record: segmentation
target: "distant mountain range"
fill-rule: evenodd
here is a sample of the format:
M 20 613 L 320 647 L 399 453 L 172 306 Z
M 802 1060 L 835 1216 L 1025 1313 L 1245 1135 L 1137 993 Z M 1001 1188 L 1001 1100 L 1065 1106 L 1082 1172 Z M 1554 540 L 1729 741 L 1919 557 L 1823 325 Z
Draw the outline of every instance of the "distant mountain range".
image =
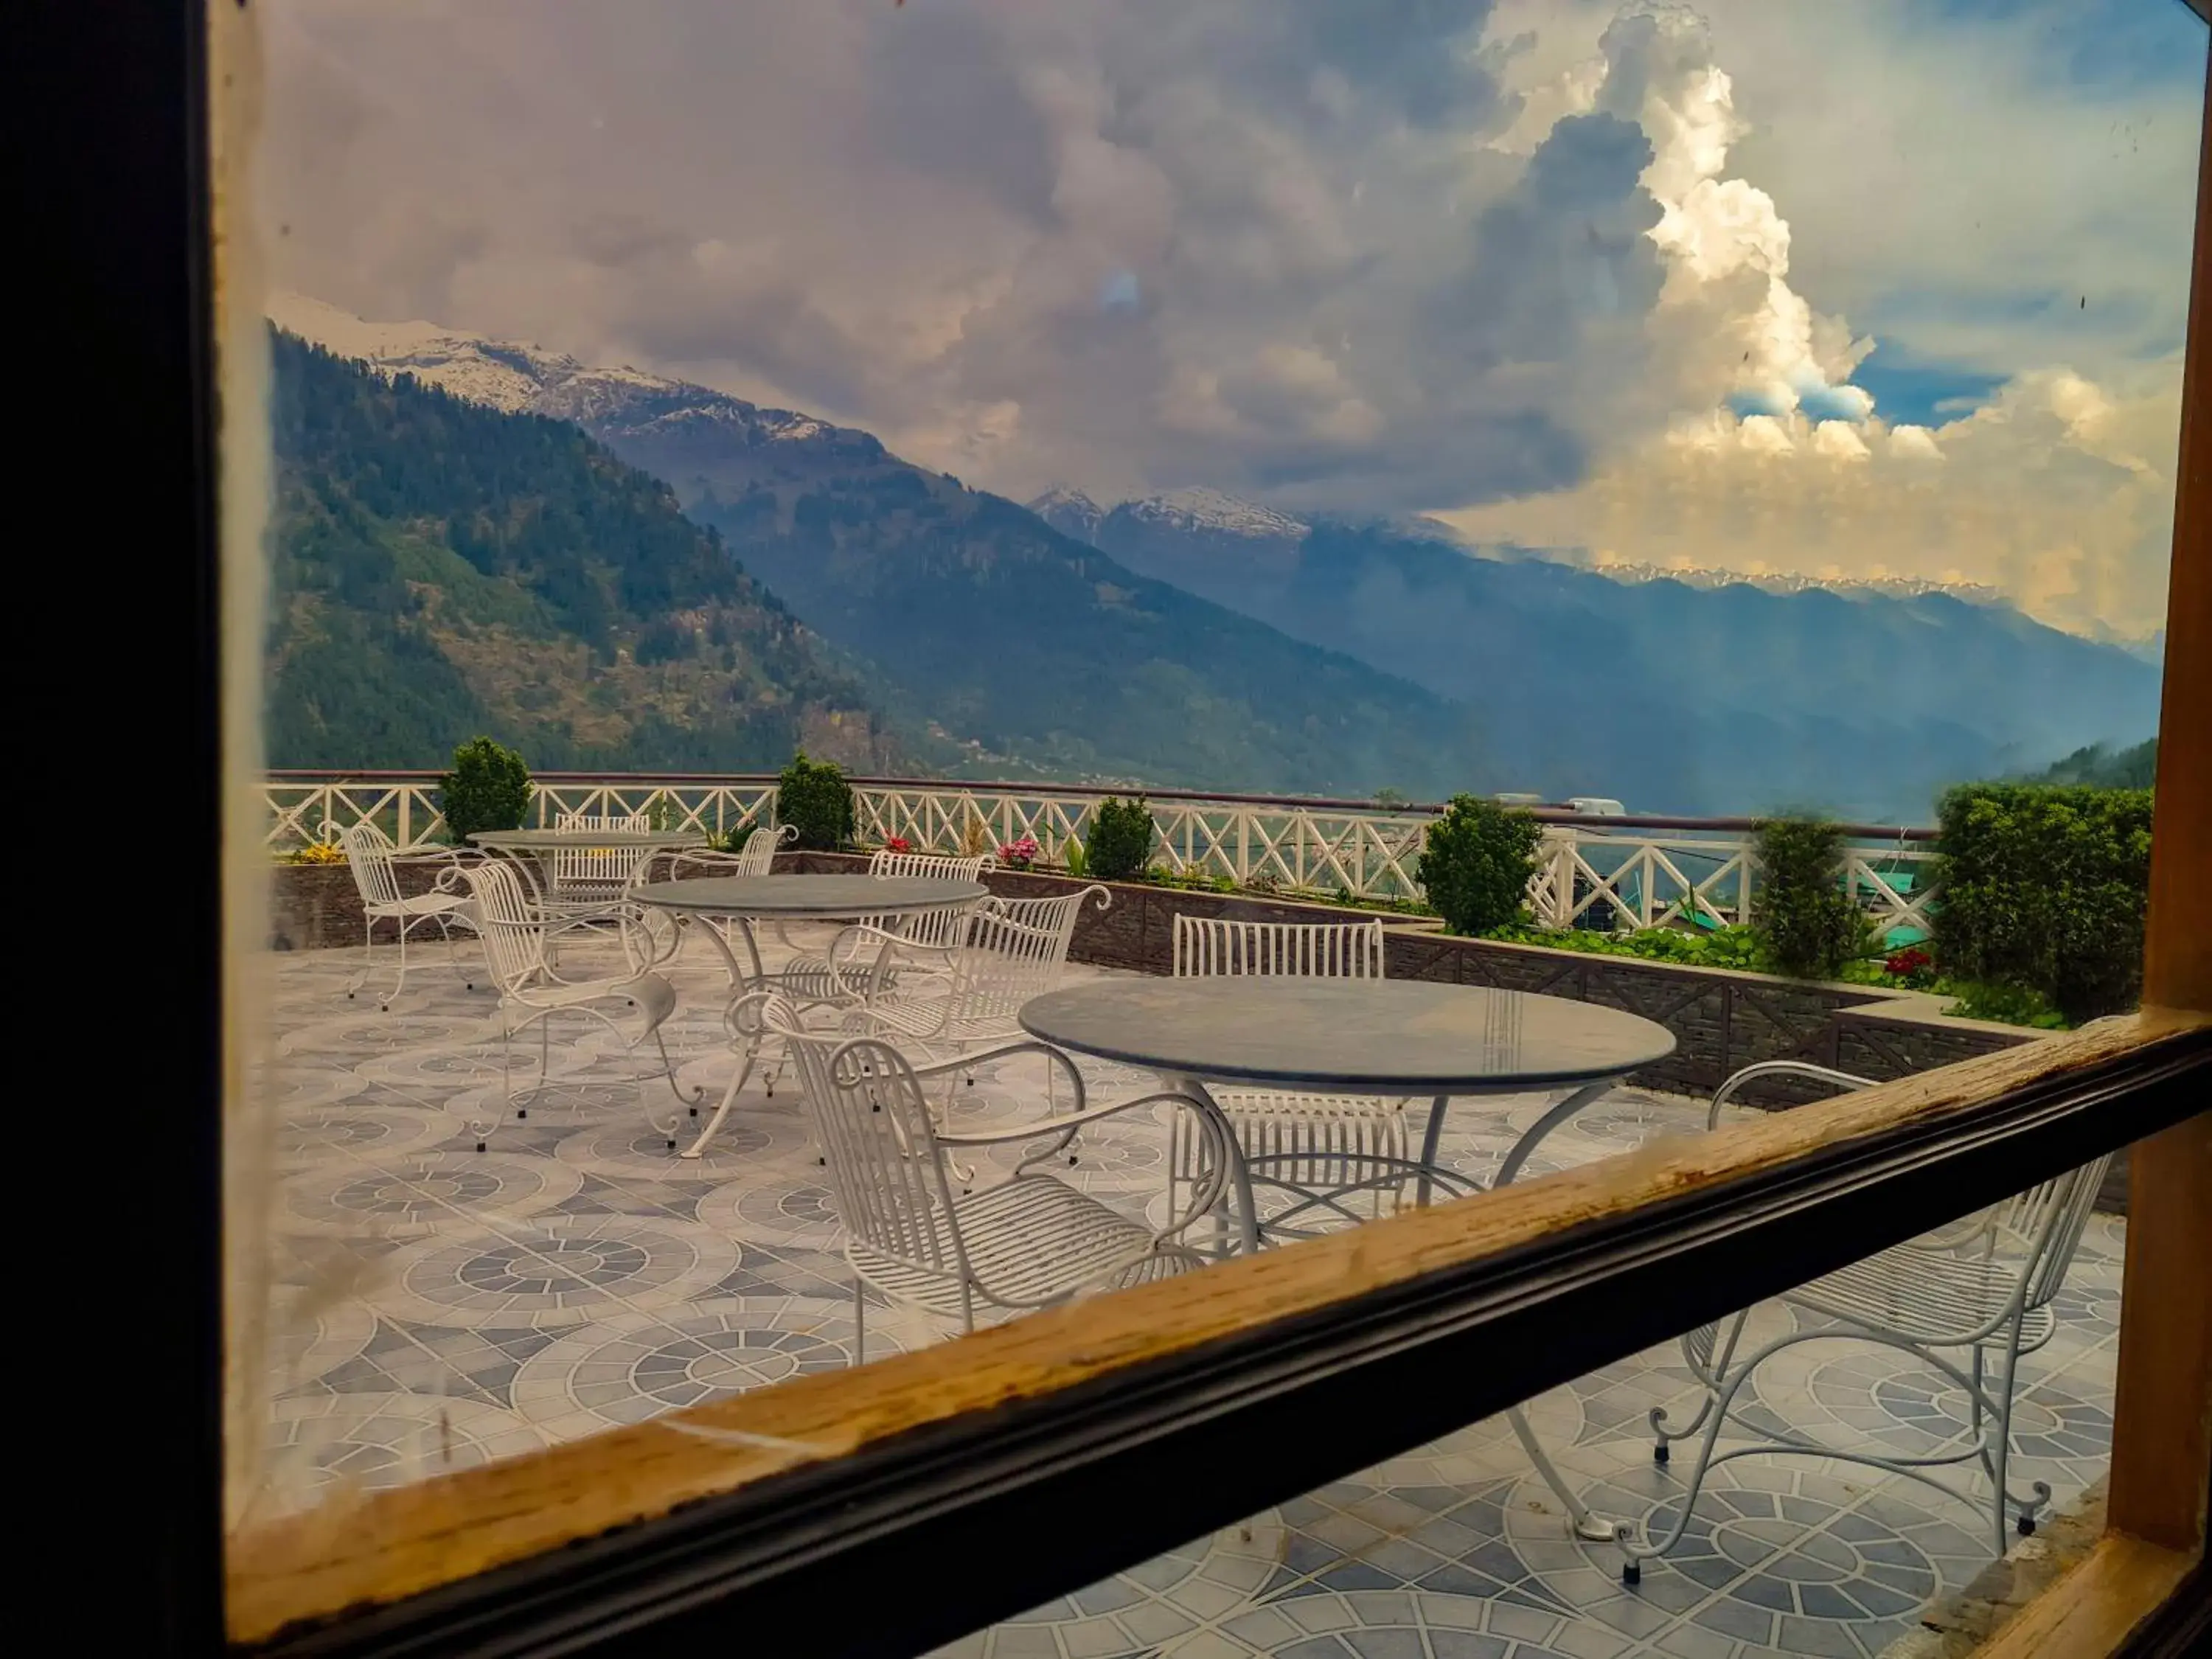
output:
M 2153 787 L 2156 769 L 2157 739 L 2152 738 L 2129 748 L 2115 750 L 2104 744 L 2089 745 L 2068 756 L 2036 775 L 2031 781 L 2038 782 L 2139 789 Z
M 267 745 L 276 765 L 418 767 L 442 763 L 456 743 L 485 732 L 520 747 L 534 766 L 641 769 L 779 766 L 798 744 L 870 770 L 896 763 L 860 683 L 703 529 L 682 515 L 667 485 L 626 465 L 571 423 L 491 410 L 403 378 L 392 381 L 280 332 L 273 337 L 272 427 L 277 468 L 273 523 Z
M 2122 649 L 2059 633 L 1979 596 L 1693 585 L 1662 575 L 1630 582 L 1541 558 L 1476 556 L 1433 523 L 1358 524 L 1295 517 L 1211 490 L 1102 506 L 1075 490 L 1053 491 L 1024 507 L 901 460 L 869 434 L 629 369 L 595 370 L 556 353 L 412 325 L 370 325 L 310 302 L 287 302 L 278 319 L 390 375 L 405 373 L 492 408 L 575 422 L 618 457 L 672 486 L 677 502 L 831 647 L 819 663 L 847 672 L 911 758 L 960 771 L 1307 793 L 1443 794 L 1459 787 L 1618 796 L 1636 810 L 1735 813 L 1802 804 L 1875 819 L 1925 819 L 1932 791 L 1955 779 L 2021 773 L 2087 744 L 2137 738 L 2156 723 L 2157 671 Z
M 2072 748 L 2155 729 L 2158 671 L 2126 651 L 2046 628 L 2006 605 L 1936 591 L 1900 592 L 1796 584 L 1697 586 L 1660 574 L 1629 582 L 1547 559 L 1476 556 L 1440 527 L 1294 519 L 1210 492 L 1190 491 L 1104 507 L 1065 489 L 1036 499 L 1036 511 L 1142 573 L 1182 585 L 1299 638 L 1377 664 L 1482 713 L 1491 760 L 1524 788 L 1552 798 L 1602 793 L 1647 811 L 1741 811 L 1802 804 L 1875 819 L 1924 816 L 1932 794 L 1949 781 L 2015 771 Z
M 1431 795 L 1492 783 L 1468 710 L 1370 666 L 1309 645 L 1174 587 L 1139 576 L 1012 503 L 898 460 L 868 434 L 627 370 L 598 371 L 532 348 L 410 329 L 378 328 L 313 306 L 283 305 L 276 318 L 390 374 L 445 387 L 520 418 L 573 420 L 619 457 L 672 484 L 695 521 L 720 533 L 730 555 L 857 664 L 894 737 L 917 759 L 950 770 L 1158 785 L 1361 794 L 1388 786 Z

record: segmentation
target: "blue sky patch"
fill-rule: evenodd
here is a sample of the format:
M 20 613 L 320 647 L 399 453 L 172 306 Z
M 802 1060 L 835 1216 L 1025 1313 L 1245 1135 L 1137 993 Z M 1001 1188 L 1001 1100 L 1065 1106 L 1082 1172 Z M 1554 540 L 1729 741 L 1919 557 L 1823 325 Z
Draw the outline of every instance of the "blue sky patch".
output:
M 2205 70 L 2206 25 L 2183 0 L 1938 0 L 1933 9 L 1943 19 L 2027 30 L 2035 43 L 2043 72 L 2063 84 L 2114 92 L 2156 84 L 2200 85 Z
M 1907 423 L 1936 427 L 1966 416 L 1986 402 L 2003 382 L 2004 377 L 1949 364 L 1917 362 L 1899 356 L 1886 362 L 1879 347 L 1855 372 L 1851 380 L 1875 398 L 1875 413 L 1891 425 Z

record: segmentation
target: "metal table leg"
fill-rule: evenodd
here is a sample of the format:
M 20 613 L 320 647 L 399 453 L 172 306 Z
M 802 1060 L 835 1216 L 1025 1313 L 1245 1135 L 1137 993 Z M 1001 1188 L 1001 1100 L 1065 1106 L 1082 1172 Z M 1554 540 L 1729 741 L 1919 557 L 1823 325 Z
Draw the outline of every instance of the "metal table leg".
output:
M 1594 1515 L 1566 1484 L 1533 1431 L 1522 1407 L 1516 1404 L 1506 1412 L 1511 1427 L 1537 1472 L 1569 1512 L 1575 1534 L 1586 1540 L 1603 1542 L 1614 1540 L 1619 1530 L 1615 1523 Z M 1553 1129 L 1610 1091 L 1619 1079 L 1608 1079 L 1582 1086 L 1550 1108 L 1519 1138 L 1501 1164 L 1491 1190 L 1498 1190 L 1512 1182 L 1538 1145 Z
M 726 1024 L 729 1023 L 729 1011 L 765 981 L 765 974 L 750 919 L 738 916 L 737 922 L 743 934 L 750 965 L 750 975 L 730 949 L 720 931 L 702 920 L 702 926 L 722 957 L 734 993 L 725 1012 Z M 698 1159 L 721 1126 L 738 1094 L 754 1070 L 765 1035 L 762 1033 L 744 1049 L 742 1062 L 713 1114 L 690 1146 L 679 1155 L 685 1159 Z
M 1227 1127 L 1227 1120 L 1202 1079 L 1184 1073 L 1173 1079 L 1177 1088 L 1200 1103 L 1222 1122 L 1231 1166 L 1231 1173 L 1240 1216 L 1243 1249 L 1246 1255 L 1255 1254 L 1261 1245 L 1249 1169 L 1236 1134 Z

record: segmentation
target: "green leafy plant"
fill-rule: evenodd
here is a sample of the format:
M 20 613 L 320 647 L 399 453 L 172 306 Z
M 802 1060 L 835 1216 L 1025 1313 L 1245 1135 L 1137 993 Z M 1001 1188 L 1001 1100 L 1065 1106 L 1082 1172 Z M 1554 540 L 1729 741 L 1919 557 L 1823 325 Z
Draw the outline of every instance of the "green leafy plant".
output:
M 1534 873 L 1540 828 L 1532 814 L 1464 793 L 1454 796 L 1443 817 L 1430 827 L 1415 875 L 1429 902 L 1455 933 L 1480 934 L 1522 921 L 1528 885 Z
M 854 793 L 842 768 L 833 763 L 811 761 L 801 750 L 780 774 L 776 806 L 777 820 L 797 829 L 795 845 L 803 849 L 836 851 L 853 838 L 856 820 Z
M 1845 845 L 1841 826 L 1808 817 L 1786 817 L 1762 820 L 1755 829 L 1753 854 L 1760 874 L 1753 905 L 1753 925 L 1771 970 L 1791 977 L 1833 980 L 1842 975 L 1850 964 L 1874 954 L 1877 948 L 1869 919 L 1844 890 Z
M 1062 860 L 1066 873 L 1072 878 L 1078 879 L 1086 878 L 1090 872 L 1090 862 L 1087 850 L 1083 841 L 1071 837 L 1062 844 L 1061 851 Z
M 448 834 L 458 842 L 479 831 L 514 830 L 521 825 L 533 791 L 526 762 L 520 755 L 483 735 L 456 747 L 450 769 L 440 781 L 440 803 Z
M 1229 893 L 1238 891 L 1235 879 L 1224 872 L 1211 872 L 1200 868 L 1176 869 L 1165 864 L 1153 864 L 1146 870 L 1144 878 L 1150 883 L 1185 890 Z
M 1096 879 L 1111 881 L 1141 878 L 1146 870 L 1156 831 L 1154 817 L 1141 796 L 1126 801 L 1110 795 L 1100 802 L 1093 815 L 1087 853 L 1090 875 Z
M 2144 917 L 2147 902 L 2152 795 L 2148 789 L 1978 783 L 1953 789 L 1939 803 L 1940 836 L 1935 876 L 1942 889 L 1934 919 L 1936 962 L 1948 980 L 2032 991 L 2073 1024 L 2132 1008 L 2140 999 Z
M 2035 990 L 2018 986 L 1962 981 L 1941 987 L 1958 1000 L 1942 1011 L 1948 1016 L 1984 1019 L 2039 1029 L 2065 1029 L 2069 1022 Z
M 739 853 L 755 829 L 760 826 L 760 820 L 757 814 L 749 814 L 735 824 L 719 835 L 708 831 L 707 838 L 708 850 L 727 854 Z
M 1522 921 L 1486 931 L 1482 938 L 1583 953 L 1625 956 L 1692 966 L 1759 971 L 1765 967 L 1764 947 L 1753 928 L 1729 926 L 1709 933 L 1661 926 L 1616 936 L 1588 929 L 1547 929 Z

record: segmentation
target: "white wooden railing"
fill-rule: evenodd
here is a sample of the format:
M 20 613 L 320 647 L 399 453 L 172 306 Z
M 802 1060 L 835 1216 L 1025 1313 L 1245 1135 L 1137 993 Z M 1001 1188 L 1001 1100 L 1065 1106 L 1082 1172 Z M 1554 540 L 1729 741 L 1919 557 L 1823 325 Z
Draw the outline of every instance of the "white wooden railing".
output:
M 1242 888 L 1401 902 L 1419 898 L 1414 872 L 1436 807 L 1380 807 L 1363 803 L 1158 791 L 1147 797 L 1158 827 L 1154 860 L 1177 873 L 1225 877 Z M 1699 915 L 1724 925 L 1747 921 L 1755 896 L 1747 820 L 1578 817 L 1540 810 L 1546 834 L 1528 901 L 1540 922 L 1551 927 L 1650 927 Z M 902 836 L 917 851 L 988 852 L 1026 836 L 1038 842 L 1042 865 L 1062 864 L 1069 841 L 1087 841 L 1090 816 L 1109 793 L 1073 787 L 855 779 L 857 839 L 869 846 Z M 537 777 L 528 822 L 550 826 L 562 811 L 606 816 L 643 812 L 665 826 L 721 835 L 750 823 L 773 821 L 776 788 L 773 775 L 707 779 L 550 775 Z M 432 773 L 274 775 L 266 782 L 271 849 L 283 853 L 323 838 L 322 825 L 376 821 L 403 850 L 436 843 L 445 832 Z M 1930 831 L 1856 827 L 1845 878 L 1879 928 L 1929 928 Z

